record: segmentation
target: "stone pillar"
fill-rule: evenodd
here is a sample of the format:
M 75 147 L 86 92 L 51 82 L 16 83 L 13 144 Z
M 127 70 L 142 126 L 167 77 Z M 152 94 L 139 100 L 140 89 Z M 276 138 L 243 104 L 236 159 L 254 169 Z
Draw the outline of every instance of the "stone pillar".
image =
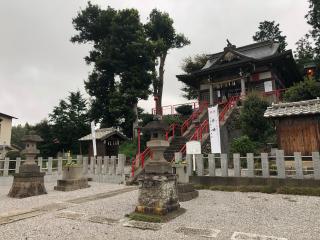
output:
M 182 153 L 180 152 L 175 152 L 175 156 L 174 154 L 175 158 L 175 163 L 178 163 L 182 161 Z
M 103 161 L 103 167 L 102 172 L 103 174 L 107 174 L 108 172 L 109 157 L 108 156 L 104 156 Z
M 201 154 L 197 154 L 196 157 L 196 165 L 197 175 L 199 176 L 203 176 L 204 174 L 204 168 L 203 155 Z
M 116 174 L 116 157 L 115 156 L 111 156 L 111 167 L 110 165 L 111 174 L 114 175 Z
M 248 172 L 247 177 L 254 177 L 254 157 L 253 153 L 247 153 L 247 170 Z
M 188 154 L 186 156 L 187 168 L 187 172 L 188 176 L 192 176 L 193 168 L 193 160 L 192 155 Z
M 234 176 L 236 177 L 240 177 L 241 175 L 241 169 L 240 158 L 240 154 L 236 153 L 234 154 L 233 155 L 234 171 Z
M 286 177 L 285 172 L 285 166 L 284 155 L 284 151 L 282 150 L 276 150 L 276 160 L 277 170 L 277 174 L 278 178 L 284 178 Z
M 320 159 L 319 152 L 312 152 L 313 165 L 314 171 L 314 179 L 319 180 L 320 178 Z
M 86 175 L 88 174 L 88 157 L 83 157 L 83 174 Z
M 303 166 L 302 162 L 301 153 L 299 152 L 294 152 L 295 167 L 296 173 L 296 178 L 298 179 L 302 179 L 304 178 L 303 173 Z
M 126 157 L 124 154 L 118 154 L 118 159 L 117 174 L 119 175 L 123 175 L 124 173 L 124 169 Z
M 97 174 L 100 175 L 102 170 L 102 158 L 103 157 L 99 156 L 97 158 Z
M 19 169 L 21 164 L 21 159 L 19 156 L 16 160 L 16 164 L 15 173 L 19 173 Z M 41 172 L 41 167 L 40 170 Z
M 223 177 L 227 177 L 228 175 L 228 163 L 227 154 L 221 154 L 221 174 Z
M 209 176 L 213 176 L 217 175 L 215 173 L 216 167 L 214 154 L 208 154 L 208 158 L 209 172 Z
M 270 177 L 269 166 L 268 157 L 268 153 L 261 153 L 261 159 L 262 171 L 262 175 L 264 178 L 268 178 Z

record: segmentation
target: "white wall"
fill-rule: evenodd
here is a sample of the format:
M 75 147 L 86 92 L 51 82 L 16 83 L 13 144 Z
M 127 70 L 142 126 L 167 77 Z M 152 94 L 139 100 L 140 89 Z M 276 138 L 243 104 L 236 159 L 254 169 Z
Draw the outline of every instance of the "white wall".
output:
M 0 145 L 4 145 L 3 144 L 7 145 L 11 145 L 11 136 L 12 124 L 12 120 L 11 118 L 7 118 L 1 117 L 2 121 L 0 123 Z

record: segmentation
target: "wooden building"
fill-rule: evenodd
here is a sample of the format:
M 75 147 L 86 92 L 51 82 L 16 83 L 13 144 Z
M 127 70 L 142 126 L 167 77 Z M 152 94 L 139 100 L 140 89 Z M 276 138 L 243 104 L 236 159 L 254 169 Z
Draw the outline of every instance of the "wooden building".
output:
M 234 96 L 245 96 L 248 91 L 257 91 L 270 98 L 270 102 L 277 102 L 280 96 L 281 90 L 288 88 L 295 82 L 302 80 L 302 78 L 295 63 L 291 49 L 280 53 L 279 48 L 279 43 L 272 41 L 266 41 L 252 44 L 240 47 L 233 46 L 228 40 L 228 45 L 224 48 L 223 52 L 208 55 L 208 60 L 206 64 L 201 70 L 193 72 L 189 74 L 177 75 L 178 80 L 199 90 L 199 100 L 208 102 L 211 105 L 225 101 Z
M 117 130 L 113 128 L 104 128 L 96 130 L 95 134 L 96 136 L 97 156 L 114 156 L 118 155 L 119 148 L 120 144 L 128 139 L 124 134 Z M 92 135 L 91 133 L 79 139 L 79 141 L 80 141 L 87 144 L 83 144 L 87 146 L 88 146 L 88 154 L 89 156 L 93 156 L 93 150 Z
M 265 117 L 270 118 L 275 121 L 277 137 L 278 148 L 284 150 L 286 155 L 291 155 L 295 152 L 300 152 L 304 155 L 311 155 L 312 152 L 320 151 L 320 99 L 304 101 L 287 103 L 274 104 L 270 107 L 268 107 L 264 115 Z

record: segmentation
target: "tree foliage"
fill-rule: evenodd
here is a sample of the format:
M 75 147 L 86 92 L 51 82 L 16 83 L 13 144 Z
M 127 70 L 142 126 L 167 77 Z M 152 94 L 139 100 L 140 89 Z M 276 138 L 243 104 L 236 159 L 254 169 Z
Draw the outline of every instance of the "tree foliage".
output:
M 85 83 L 85 87 L 88 93 L 91 97 L 91 117 L 102 124 L 103 127 L 122 126 L 126 134 L 130 136 L 132 132 L 132 124 L 137 120 L 136 107 L 139 99 L 147 99 L 150 93 L 149 87 L 155 75 L 154 49 L 152 44 L 148 41 L 143 24 L 141 23 L 139 14 L 137 10 L 133 9 L 116 10 L 110 7 L 105 10 L 89 2 L 87 8 L 78 13 L 77 17 L 73 19 L 74 28 L 78 31 L 78 34 L 72 37 L 71 41 L 79 43 L 92 43 L 93 47 L 89 54 L 85 59 L 88 64 L 93 64 L 93 70 Z
M 247 135 L 243 135 L 243 136 L 234 139 L 231 144 L 231 153 L 238 153 L 242 156 L 246 156 L 247 153 L 256 153 L 256 147 L 257 149 L 256 143 L 251 140 Z
M 314 52 L 318 61 L 320 60 L 320 4 L 319 0 L 309 0 L 309 10 L 306 16 L 307 22 L 312 26 L 312 30 L 310 32 L 315 42 L 315 47 Z
M 243 104 L 243 108 L 240 115 L 240 119 L 242 131 L 243 134 L 246 135 L 253 141 L 261 143 L 264 143 L 267 139 L 273 132 L 273 128 L 269 120 L 264 117 L 264 113 L 269 105 L 269 103 L 258 95 L 254 93 L 248 95 Z
M 146 31 L 148 38 L 154 48 L 155 56 L 157 57 L 158 69 L 158 77 L 154 78 L 152 83 L 153 87 L 153 94 L 156 99 L 157 97 L 157 105 L 156 110 L 158 111 L 157 114 L 162 114 L 162 100 L 164 77 L 164 69 L 166 58 L 170 49 L 181 48 L 191 43 L 183 34 L 177 34 L 173 26 L 174 21 L 170 17 L 168 13 L 153 9 L 149 16 L 149 20 L 145 26 Z
M 208 59 L 207 55 L 203 54 L 198 54 L 200 55 L 195 55 L 194 58 L 190 57 L 188 57 L 184 59 L 181 67 L 184 72 L 184 73 L 189 74 L 195 71 L 197 71 L 203 68 L 205 65 Z M 199 95 L 199 93 L 197 89 L 191 86 L 185 85 L 184 86 L 181 90 L 183 91 L 183 97 L 184 97 L 189 100 L 193 99 L 197 99 Z
M 269 40 L 274 40 L 280 43 L 279 50 L 281 52 L 285 51 L 286 46 L 288 45 L 286 41 L 286 36 L 282 35 L 282 31 L 280 29 L 279 24 L 276 24 L 275 21 L 264 21 L 259 23 L 259 29 L 255 34 L 253 37 L 253 40 L 257 42 L 259 42 Z
M 69 150 L 73 153 L 79 153 L 80 144 L 78 139 L 82 137 L 90 132 L 90 122 L 88 116 L 87 101 L 83 97 L 79 91 L 75 92 L 70 92 L 70 94 L 66 100 L 61 100 L 58 106 L 55 107 L 49 117 L 50 124 L 52 124 L 52 136 L 49 132 L 45 132 L 47 128 L 51 129 L 47 122 L 43 122 L 38 127 L 39 133 L 43 133 L 43 137 L 47 137 L 49 141 L 56 142 L 57 148 L 61 151 L 69 151 Z
M 290 102 L 306 100 L 314 99 L 320 96 L 320 83 L 315 81 L 316 80 L 312 79 L 305 78 L 305 80 L 297 83 L 295 84 L 291 87 L 287 89 L 284 95 L 284 100 Z

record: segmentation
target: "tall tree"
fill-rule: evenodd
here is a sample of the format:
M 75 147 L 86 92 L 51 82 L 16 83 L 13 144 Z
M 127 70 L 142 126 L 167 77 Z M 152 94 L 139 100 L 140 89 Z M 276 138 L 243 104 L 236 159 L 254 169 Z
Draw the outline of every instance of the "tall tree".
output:
M 152 45 L 147 39 L 143 25 L 140 20 L 139 12 L 134 9 L 126 9 L 117 11 L 109 6 L 105 11 L 89 2 L 85 10 L 80 11 L 77 17 L 73 19 L 73 24 L 78 34 L 71 38 L 71 42 L 84 43 L 88 42 L 93 44 L 93 48 L 85 59 L 88 64 L 93 64 L 94 69 L 85 83 L 86 90 L 91 97 L 91 114 L 92 118 L 102 123 L 104 127 L 120 126 L 124 127 L 127 135 L 131 136 L 133 123 L 137 121 L 137 104 L 140 99 L 147 99 L 148 95 L 151 93 L 149 89 L 151 82 L 155 75 L 155 58 Z
M 306 16 L 307 22 L 312 26 L 312 30 L 310 32 L 315 41 L 315 54 L 318 61 L 320 60 L 320 4 L 319 0 L 309 0 L 309 10 Z
M 298 65 L 300 71 L 303 76 L 304 74 L 304 65 L 307 63 L 313 62 L 314 60 L 315 55 L 314 53 L 314 49 L 310 40 L 310 36 L 311 35 L 307 34 L 305 36 L 298 40 L 297 44 L 296 42 L 295 58 Z
M 177 34 L 173 26 L 174 21 L 170 17 L 168 13 L 153 9 L 149 16 L 149 20 L 145 27 L 149 40 L 151 41 L 154 47 L 158 65 L 158 76 L 153 79 L 153 95 L 156 101 L 156 113 L 160 115 L 162 114 L 162 100 L 164 77 L 164 70 L 166 58 L 170 49 L 181 48 L 191 43 L 183 34 Z
M 184 72 L 188 74 L 201 69 L 204 67 L 208 59 L 207 55 L 203 54 L 198 54 L 200 55 L 195 55 L 194 58 L 190 57 L 188 57 L 184 59 L 181 67 Z M 195 88 L 187 85 L 183 85 L 185 86 L 181 89 L 183 91 L 183 95 L 182 96 L 189 100 L 196 99 L 198 98 L 199 94 L 198 90 Z
M 72 153 L 79 153 L 80 145 L 78 139 L 82 137 L 90 132 L 90 122 L 88 117 L 87 108 L 87 103 L 79 91 L 75 92 L 70 92 L 70 94 L 66 100 L 61 100 L 58 106 L 54 107 L 53 112 L 49 115 L 50 119 L 50 123 L 52 124 L 53 137 L 58 145 L 59 150 L 72 151 Z
M 259 29 L 255 34 L 253 37 L 253 40 L 257 42 L 259 42 L 269 40 L 274 40 L 280 43 L 279 50 L 281 52 L 285 51 L 286 46 L 288 45 L 286 41 L 286 36 L 282 35 L 282 32 L 279 27 L 279 24 L 276 24 L 275 21 L 264 21 L 259 23 Z

